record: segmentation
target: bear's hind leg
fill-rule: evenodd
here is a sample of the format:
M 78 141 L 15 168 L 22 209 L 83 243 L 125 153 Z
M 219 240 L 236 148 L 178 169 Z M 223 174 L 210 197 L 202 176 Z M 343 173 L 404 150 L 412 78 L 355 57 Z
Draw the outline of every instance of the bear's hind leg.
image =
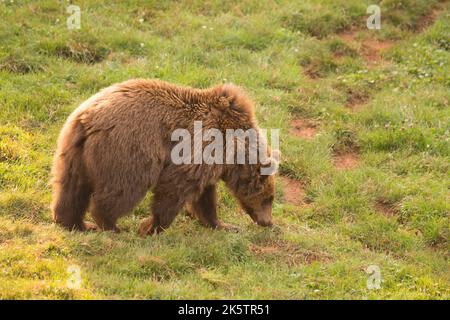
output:
M 53 214 L 53 220 L 59 224 L 70 230 L 86 231 L 89 227 L 83 220 L 85 214 L 89 204 L 89 201 L 92 190 L 89 184 L 85 178 L 83 172 L 67 172 L 63 178 L 59 177 L 61 181 L 53 181 L 53 198 L 51 207 Z
M 86 231 L 89 227 L 89 225 L 82 221 L 89 203 L 90 191 L 89 186 L 68 186 L 64 184 L 58 186 L 54 186 L 52 209 L 53 211 L 53 220 L 70 230 Z
M 116 225 L 117 220 L 121 217 L 125 215 L 134 208 L 137 204 L 145 195 L 145 190 L 136 191 L 127 193 L 121 190 L 114 193 L 111 193 L 106 196 L 94 192 L 91 203 L 90 211 L 93 218 L 100 229 L 107 231 L 120 232 L 120 229 Z

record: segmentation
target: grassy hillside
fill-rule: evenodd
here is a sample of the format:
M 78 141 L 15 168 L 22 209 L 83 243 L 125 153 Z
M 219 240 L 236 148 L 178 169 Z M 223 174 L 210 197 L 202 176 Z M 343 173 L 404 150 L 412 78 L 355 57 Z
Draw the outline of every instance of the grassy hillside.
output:
M 381 10 L 381 30 L 366 29 L 368 0 L 246 1 L 147 1 L 76 1 L 81 8 L 81 30 L 67 30 L 67 1 L 7 1 L 0 1 L 0 299 L 37 298 L 73 299 L 98 298 L 174 299 L 178 298 L 355 299 L 450 299 L 449 231 L 450 199 L 449 195 L 450 139 L 450 13 L 448 3 L 435 0 L 378 0 Z M 142 239 L 137 236 L 138 221 L 149 214 L 150 195 L 126 218 L 120 220 L 121 233 L 70 233 L 50 223 L 49 170 L 58 132 L 68 115 L 76 106 L 103 87 L 134 77 L 157 78 L 183 85 L 205 87 L 230 81 L 245 87 L 257 104 L 258 120 L 263 128 L 280 128 L 283 155 L 274 210 L 275 227 L 269 230 L 254 225 L 221 185 L 219 212 L 223 220 L 242 227 L 239 233 L 207 230 L 181 213 L 171 228 L 159 236 Z M 383 279 L 380 290 L 367 290 L 367 266 L 378 265 Z M 67 287 L 68 266 L 80 266 L 82 282 L 80 290 Z

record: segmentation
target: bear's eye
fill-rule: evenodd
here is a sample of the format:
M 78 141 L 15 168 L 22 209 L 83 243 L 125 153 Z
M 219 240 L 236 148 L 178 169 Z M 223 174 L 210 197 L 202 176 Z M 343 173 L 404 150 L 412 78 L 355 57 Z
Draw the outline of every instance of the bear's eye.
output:
M 270 197 L 264 200 L 263 199 L 262 205 L 264 206 L 271 205 L 274 199 L 273 195 L 272 197 L 271 195 Z

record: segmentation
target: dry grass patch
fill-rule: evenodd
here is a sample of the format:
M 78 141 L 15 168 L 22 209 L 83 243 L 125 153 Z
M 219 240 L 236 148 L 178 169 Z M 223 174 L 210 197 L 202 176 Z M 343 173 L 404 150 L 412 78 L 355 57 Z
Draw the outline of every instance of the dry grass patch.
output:
M 249 247 L 250 251 L 257 257 L 264 260 L 268 260 L 283 261 L 291 266 L 308 265 L 314 262 L 325 262 L 329 260 L 329 255 L 324 252 L 318 252 L 306 249 L 303 248 L 295 244 L 282 240 L 272 240 L 266 243 L 258 245 L 252 244 Z

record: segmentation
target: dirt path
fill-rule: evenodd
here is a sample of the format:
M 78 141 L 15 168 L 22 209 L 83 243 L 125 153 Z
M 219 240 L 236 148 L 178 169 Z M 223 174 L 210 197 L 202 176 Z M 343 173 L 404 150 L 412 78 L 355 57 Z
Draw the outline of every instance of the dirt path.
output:
M 363 28 L 355 28 L 342 32 L 336 35 L 350 47 L 355 48 L 364 61 L 368 69 L 375 68 L 390 63 L 384 59 L 384 54 L 399 41 L 375 39 L 373 31 Z M 290 127 L 289 132 L 292 136 L 308 140 L 313 139 L 317 134 L 318 123 L 306 119 L 294 118 L 290 123 Z M 282 182 L 284 193 L 284 200 L 289 203 L 296 205 L 300 205 L 305 204 L 303 187 L 299 181 L 285 177 L 280 177 Z M 359 156 L 356 152 L 350 151 L 350 152 L 335 154 L 333 158 L 334 167 L 339 171 L 351 170 L 357 167 L 360 161 Z M 360 111 L 370 100 L 370 96 L 361 94 L 357 92 L 354 93 L 350 92 L 347 100 L 345 106 L 354 112 Z M 440 4 L 426 15 L 423 16 L 418 23 L 417 29 L 420 33 L 433 24 L 441 12 L 445 9 L 447 2 L 444 4 Z M 381 202 L 377 202 L 375 205 L 376 210 L 387 216 L 391 216 L 395 213 L 391 207 Z M 303 73 L 312 81 L 317 81 L 318 77 L 308 68 L 304 68 Z
M 368 68 L 372 68 L 385 61 L 383 59 L 383 54 L 399 41 L 387 40 L 381 40 L 373 37 L 369 37 L 373 31 L 363 28 L 354 28 L 338 34 L 337 36 L 343 40 L 343 41 L 351 46 L 358 48 L 358 52 L 365 61 Z M 429 13 L 423 16 L 418 23 L 416 28 L 418 32 L 422 32 L 434 23 L 439 15 L 445 8 L 445 4 L 439 4 L 436 8 L 432 9 Z
M 417 30 L 417 31 L 422 32 L 427 28 L 433 24 L 436 20 L 440 13 L 444 10 L 446 5 L 447 5 L 448 1 L 445 2 L 447 3 L 441 3 L 428 14 L 423 16 L 418 23 Z
M 370 69 L 384 65 L 388 65 L 390 62 L 384 59 L 384 54 L 391 48 L 399 42 L 399 40 L 395 41 L 391 40 L 381 40 L 374 37 L 374 31 L 363 28 L 353 28 L 336 35 L 342 40 L 351 47 L 356 48 L 357 52 L 364 60 L 368 69 Z M 423 16 L 418 23 L 417 30 L 419 32 L 425 31 L 425 29 L 433 24 L 439 15 L 445 8 L 445 4 L 439 4 L 436 8 L 432 9 L 429 13 Z M 351 93 L 346 103 L 346 107 L 355 112 L 360 111 L 365 104 L 371 99 L 367 96 L 353 95 Z
M 353 29 L 339 34 L 338 35 L 344 42 L 353 47 L 356 47 L 359 54 L 364 60 L 368 68 L 372 68 L 378 66 L 383 60 L 383 53 L 392 47 L 396 43 L 389 40 L 380 40 L 375 38 L 371 38 L 363 37 L 368 33 L 361 30 Z M 359 35 L 363 36 L 359 39 Z

